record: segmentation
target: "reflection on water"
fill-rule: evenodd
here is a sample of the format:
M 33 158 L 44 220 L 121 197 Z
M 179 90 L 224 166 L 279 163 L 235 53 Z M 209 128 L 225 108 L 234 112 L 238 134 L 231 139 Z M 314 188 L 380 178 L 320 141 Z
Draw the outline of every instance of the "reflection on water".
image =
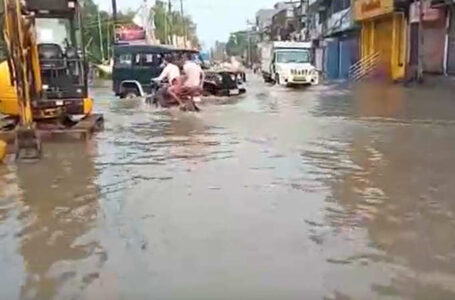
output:
M 0 268 L 10 272 L 8 279 L 0 283 L 0 298 L 49 299 L 328 299 L 455 299 L 455 210 L 452 174 L 455 169 L 453 117 L 455 106 L 448 92 L 421 88 L 417 90 L 395 86 L 322 86 L 299 90 L 265 86 L 252 77 L 247 95 L 236 100 L 210 99 L 200 114 L 156 110 L 138 101 L 113 100 L 108 89 L 95 89 L 98 109 L 105 113 L 106 129 L 90 144 L 64 143 L 46 145 L 44 160 L 36 165 L 0 166 Z
M 37 164 L 18 164 L 10 186 L 16 186 L 21 192 L 19 196 L 9 199 L 11 207 L 20 207 L 13 227 L 4 224 L 13 235 L 16 242 L 17 252 L 23 258 L 23 269 L 24 275 L 20 295 L 20 299 L 51 299 L 55 297 L 62 297 L 66 298 L 77 294 L 77 289 L 84 286 L 94 274 L 90 273 L 92 266 L 94 253 L 99 245 L 87 237 L 96 220 L 98 203 L 97 189 L 93 182 L 96 175 L 92 158 L 95 153 L 92 145 L 69 144 L 61 143 L 45 145 L 45 157 Z
M 337 182 L 332 183 L 333 196 L 343 207 L 342 220 L 352 226 L 366 228 L 374 248 L 383 252 L 381 259 L 394 264 L 395 280 L 390 284 L 378 289 L 412 298 L 429 299 L 446 299 L 455 297 L 454 283 L 455 279 L 455 244 L 452 239 L 455 222 L 454 216 L 455 208 L 452 200 L 453 188 L 450 184 L 450 178 L 454 167 L 451 163 L 455 157 L 450 140 L 455 137 L 452 129 L 435 127 L 431 128 L 415 125 L 411 127 L 396 128 L 378 133 L 360 132 L 354 135 L 352 144 L 347 151 L 351 161 L 361 169 L 341 175 Z

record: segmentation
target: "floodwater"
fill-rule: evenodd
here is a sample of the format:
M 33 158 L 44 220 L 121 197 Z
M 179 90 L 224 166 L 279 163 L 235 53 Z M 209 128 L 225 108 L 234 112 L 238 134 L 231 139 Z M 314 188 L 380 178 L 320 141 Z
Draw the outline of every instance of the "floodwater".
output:
M 455 299 L 455 101 L 449 89 L 426 87 L 416 89 L 399 86 L 363 86 L 352 89 L 335 85 L 296 90 L 264 85 L 258 78 L 251 78 L 247 95 L 234 99 L 214 99 L 203 105 L 201 114 L 156 110 L 138 100 L 127 102 L 114 99 L 108 87 L 94 90 L 98 110 L 106 114 L 105 130 L 88 143 L 61 141 L 45 145 L 43 160 L 35 164 L 7 164 L 0 167 L 0 299 L 333 299 Z

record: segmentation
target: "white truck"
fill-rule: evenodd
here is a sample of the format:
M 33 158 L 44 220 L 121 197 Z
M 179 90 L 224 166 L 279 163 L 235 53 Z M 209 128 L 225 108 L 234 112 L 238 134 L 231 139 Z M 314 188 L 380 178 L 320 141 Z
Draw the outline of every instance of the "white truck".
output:
M 259 44 L 262 74 L 265 82 L 275 82 L 276 84 L 288 86 L 289 85 L 317 85 L 319 82 L 319 74 L 314 65 L 312 65 L 311 42 L 296 42 L 275 41 L 271 42 L 264 42 Z

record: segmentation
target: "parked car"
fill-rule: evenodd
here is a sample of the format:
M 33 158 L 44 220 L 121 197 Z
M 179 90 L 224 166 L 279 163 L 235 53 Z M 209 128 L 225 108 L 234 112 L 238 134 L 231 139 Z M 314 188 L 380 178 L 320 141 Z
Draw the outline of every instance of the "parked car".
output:
M 246 93 L 246 89 L 244 83 L 244 77 L 243 73 L 239 73 L 223 70 L 216 71 L 216 70 L 205 71 L 204 89 L 205 95 L 226 96 L 233 96 L 242 94 Z

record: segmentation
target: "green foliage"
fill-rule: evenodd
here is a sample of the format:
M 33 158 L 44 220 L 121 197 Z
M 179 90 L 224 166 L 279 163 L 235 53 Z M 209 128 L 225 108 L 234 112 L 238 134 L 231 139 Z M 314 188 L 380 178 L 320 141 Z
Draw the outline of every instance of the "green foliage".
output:
M 99 63 L 109 59 L 112 55 L 112 46 L 114 42 L 114 22 L 111 15 L 104 11 L 100 11 L 97 5 L 91 0 L 82 0 L 81 2 L 83 6 L 82 15 L 83 13 L 83 36 L 86 46 L 89 61 L 96 63 Z M 127 14 L 119 14 L 118 18 L 120 23 L 126 23 L 131 22 L 134 16 L 134 11 Z M 100 34 L 99 23 L 101 23 L 101 37 Z
M 104 11 L 99 11 L 99 7 L 95 4 L 93 0 L 80 0 L 82 8 L 83 32 L 83 36 L 88 56 L 89 61 L 96 63 L 100 63 L 112 57 L 112 52 L 114 41 L 114 29 L 115 25 L 112 16 L 108 13 Z M 156 5 L 152 8 L 156 30 L 156 37 L 161 43 L 166 44 L 171 41 L 166 38 L 174 35 L 183 36 L 186 34 L 187 38 L 193 42 L 193 45 L 200 45 L 196 33 L 196 25 L 189 16 L 182 17 L 180 12 L 170 11 L 166 1 L 156 1 Z M 119 12 L 117 18 L 117 24 L 126 24 L 131 23 L 137 11 L 129 10 L 126 12 Z M 3 35 L 0 36 L 0 59 L 4 58 L 3 45 L 4 47 Z M 0 0 L 0 14 L 3 8 L 3 0 Z M 99 21 L 101 24 L 101 38 L 100 36 Z
M 183 16 L 180 12 L 169 10 L 168 4 L 163 1 L 156 1 L 156 3 L 152 10 L 154 16 L 155 28 L 155 33 L 158 40 L 163 44 L 167 44 L 170 42 L 169 37 L 173 35 L 182 36 L 186 36 L 188 40 L 192 41 L 193 45 L 200 46 L 196 31 L 197 31 L 197 27 L 190 16 Z
M 156 1 L 154 8 L 152 8 L 154 16 L 154 20 L 156 29 L 155 30 L 156 38 L 162 42 L 160 43 L 167 43 L 166 37 L 167 36 L 169 22 L 168 21 L 168 14 L 164 2 L 160 1 Z
M 229 57 L 230 56 L 243 56 L 248 49 L 248 37 L 246 32 L 234 32 L 236 33 L 232 33 L 230 37 L 226 46 L 226 51 Z

